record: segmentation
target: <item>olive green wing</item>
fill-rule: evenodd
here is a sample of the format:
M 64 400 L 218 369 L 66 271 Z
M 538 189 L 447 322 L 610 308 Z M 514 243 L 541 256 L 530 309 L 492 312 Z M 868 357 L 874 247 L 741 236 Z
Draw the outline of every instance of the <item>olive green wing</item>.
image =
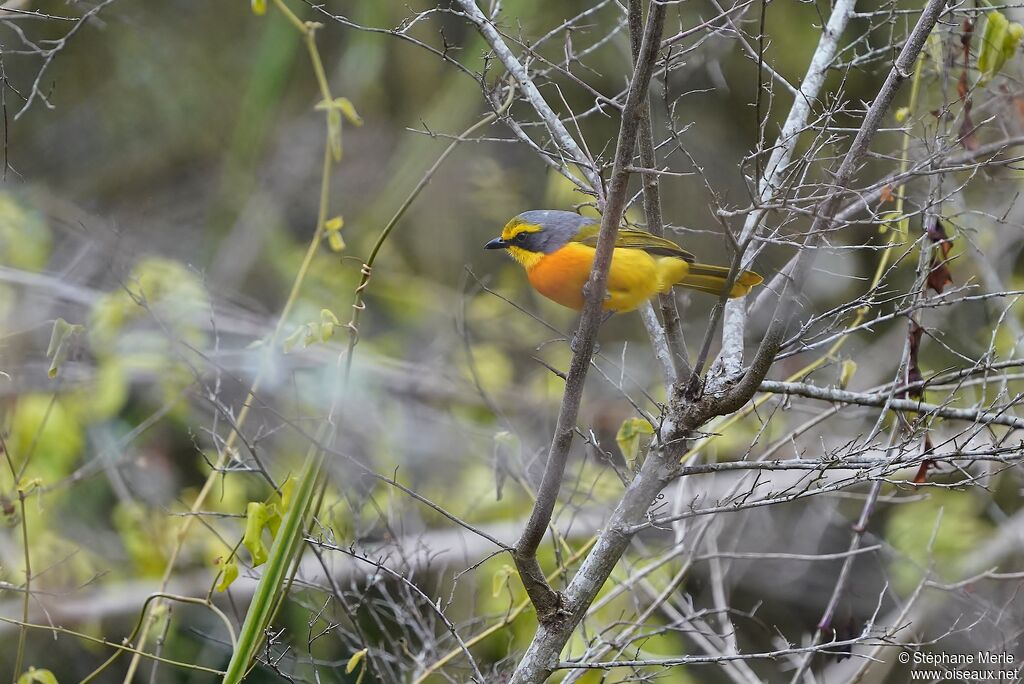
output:
M 654 255 L 676 257 L 688 262 L 694 262 L 696 259 L 694 255 L 680 247 L 670 240 L 639 230 L 620 228 L 617 235 L 615 246 L 619 248 L 640 249 Z M 572 240 L 596 248 L 600 225 L 595 223 L 581 228 Z

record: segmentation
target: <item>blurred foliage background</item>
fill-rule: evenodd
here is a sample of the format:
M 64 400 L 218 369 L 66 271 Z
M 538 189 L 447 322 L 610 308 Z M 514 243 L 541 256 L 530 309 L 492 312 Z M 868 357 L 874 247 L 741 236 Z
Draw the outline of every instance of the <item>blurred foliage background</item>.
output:
M 327 404 L 362 262 L 382 228 L 452 137 L 487 113 L 477 81 L 407 40 L 348 27 L 296 3 L 299 15 L 325 23 L 316 38 L 333 92 L 351 100 L 365 124 L 344 128 L 344 154 L 331 182 L 329 214 L 344 216 L 345 251 L 319 250 L 283 334 L 322 320 L 324 308 L 338 319 L 331 338 L 276 355 L 266 346 L 316 224 L 324 139 L 317 87 L 300 35 L 275 11 L 256 17 L 247 3 L 117 2 L 104 6 L 47 64 L 40 85 L 53 107 L 37 101 L 17 119 L 13 115 L 45 62 L 39 54 L 4 54 L 6 171 L 0 196 L 0 423 L 10 467 L 0 468 L 0 616 L 21 617 L 25 528 L 33 575 L 32 619 L 118 642 L 129 631 L 170 557 L 176 526 L 199 490 L 261 363 L 269 370 L 238 450 L 240 463 L 256 452 L 278 483 L 293 473 Z M 364 682 L 426 667 L 455 645 L 423 598 L 453 600 L 447 614 L 479 632 L 525 598 L 507 559 L 496 556 L 452 585 L 454 574 L 487 556 L 463 537 L 435 535 L 452 526 L 440 515 L 352 465 L 361 462 L 511 542 L 531 504 L 529 480 L 550 439 L 562 384 L 542 363 L 564 368 L 570 354 L 563 339 L 530 314 L 565 332 L 575 317 L 531 292 L 517 266 L 480 248 L 513 215 L 531 208 L 568 208 L 585 200 L 497 124 L 455 150 L 384 246 L 366 293 L 352 380 L 337 412 L 343 457 L 333 457 L 320 522 L 332 544 L 390 558 L 410 572 L 423 597 L 340 551 L 327 560 L 355 600 L 344 610 L 317 591 L 325 579 L 304 573 L 278 621 L 287 633 L 272 649 L 282 661 L 257 668 L 251 681 L 315 681 L 356 682 L 343 666 L 362 647 L 379 663 Z M 750 168 L 740 165 L 758 140 L 752 96 L 756 68 L 734 41 L 716 35 L 658 85 L 684 95 L 673 120 L 686 153 L 666 160 L 682 175 L 664 181 L 665 215 L 689 250 L 723 264 L 728 256 L 705 182 L 722 202 L 746 206 Z M 613 384 L 592 378 L 581 418 L 608 453 L 577 443 L 574 489 L 557 523 L 588 519 L 564 546 L 547 546 L 546 568 L 580 548 L 620 490 L 617 430 L 634 412 Z M 760 610 L 742 639 L 750 648 L 770 646 L 773 630 L 797 636 L 814 625 L 838 565 L 755 566 L 738 561 L 732 572 L 736 609 Z M 221 477 L 177 564 L 170 590 L 203 596 L 244 531 L 246 503 L 271 500 L 262 474 L 239 467 Z M 841 550 L 854 504 L 840 502 L 813 521 L 802 504 L 783 505 L 734 527 L 735 539 L 798 552 Z M 784 1 L 770 5 L 767 61 L 791 83 L 801 81 L 828 4 Z M 1019 500 L 1019 477 L 993 483 L 991 502 L 964 491 L 941 492 L 959 522 L 935 550 L 948 563 L 988 536 Z M 202 606 L 176 605 L 160 626 L 172 625 L 160 652 L 171 659 L 222 669 L 230 653 L 223 624 Z M 61 682 L 82 679 L 112 653 L 74 635 L 29 631 L 23 665 L 50 669 Z M 915 561 L 893 572 L 900 591 L 913 589 L 928 550 L 913 533 L 931 529 L 938 506 L 932 498 L 880 517 L 875 532 Z M 626 384 L 659 397 L 658 371 L 635 316 L 621 316 L 601 330 L 603 352 L 625 368 Z M 812 289 L 824 304 L 844 302 L 873 268 L 875 253 L 839 250 L 823 256 Z M 485 45 L 467 23 L 441 12 L 425 19 L 409 34 L 451 53 L 472 72 L 483 68 Z M 509 31 L 533 41 L 591 3 L 506 0 L 502 9 Z M 588 56 L 584 81 L 602 94 L 620 91 L 629 59 L 627 36 L 620 31 Z M 359 24 L 392 29 L 430 3 L 328 2 L 326 10 Z M 972 232 L 1021 184 L 1017 172 L 1001 172 L 970 193 L 978 213 L 962 212 L 957 228 Z M 500 629 L 473 649 L 481 660 L 500 670 L 533 633 L 532 617 Z M 985 349 L 992 313 L 981 306 L 952 314 L 946 328 L 953 347 Z M 598 114 L 578 122 L 593 152 L 610 154 L 619 120 Z M 760 428 L 752 421 L 735 426 L 709 450 L 709 459 L 740 457 Z M 79 326 L 55 378 L 48 377 L 47 344 L 57 318 Z M 843 74 L 846 100 L 870 100 L 882 70 L 870 64 Z M 5 21 L 2 30 L 12 45 L 20 29 L 37 41 L 63 37 L 65 21 Z M 689 338 L 699 341 L 713 301 L 682 295 Z M 849 355 L 900 343 L 902 332 L 884 327 L 851 340 Z M 691 27 L 718 12 L 709 4 L 692 1 L 672 8 L 673 27 Z M 858 18 L 851 29 L 866 50 L 886 46 L 891 28 Z M 859 365 L 858 386 L 872 386 L 898 361 L 877 353 Z M 643 643 L 647 653 L 679 654 L 689 648 L 684 636 L 670 630 Z M 1019 230 L 1015 210 L 977 238 L 983 250 L 999 252 L 1002 231 Z M 16 626 L 0 624 L 0 677 L 14 670 Z M 579 33 L 582 43 L 612 24 L 620 10 L 607 3 Z M 213 681 L 211 674 L 164 665 L 150 681 Z M 30 10 L 77 17 L 94 4 L 39 1 Z M 792 99 L 780 90 L 765 106 L 772 138 Z M 867 222 L 837 239 L 840 245 L 873 244 L 878 226 Z M 663 681 L 724 681 L 719 671 L 675 669 Z M 789 255 L 782 247 L 767 250 L 757 267 L 770 278 Z M 1020 240 L 999 255 L 999 270 L 1015 283 Z M 564 107 L 585 111 L 594 100 L 583 88 L 566 87 Z M 957 354 L 932 344 L 926 361 L 936 370 L 957 363 Z M 875 600 L 880 575 L 867 572 L 853 595 Z M 708 596 L 699 572 L 683 586 L 699 606 Z M 224 593 L 215 600 L 233 620 L 246 605 Z M 795 414 L 760 435 L 771 442 L 802 418 Z M 128 659 L 123 657 L 99 679 L 118 682 Z M 419 537 L 423 547 L 391 551 L 393 541 Z M 239 588 L 253 585 L 244 550 Z M 913 280 L 910 266 L 892 275 L 894 284 Z M 542 52 L 555 60 L 563 47 L 553 40 Z M 838 364 L 826 364 L 819 377 L 839 377 Z M 780 363 L 783 374 L 802 365 L 795 359 Z M 631 599 L 609 601 L 609 617 Z M 957 280 L 973 277 L 966 258 Z M 871 605 L 849 608 L 861 620 Z

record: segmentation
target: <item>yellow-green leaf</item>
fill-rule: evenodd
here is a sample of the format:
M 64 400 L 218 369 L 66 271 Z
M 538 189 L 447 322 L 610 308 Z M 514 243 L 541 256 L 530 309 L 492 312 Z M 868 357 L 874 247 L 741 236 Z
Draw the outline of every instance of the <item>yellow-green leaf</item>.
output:
M 43 482 L 42 478 L 36 477 L 34 478 L 29 478 L 21 480 L 17 483 L 17 491 L 22 494 L 30 493 L 33 490 L 42 486 Z
M 342 157 L 342 142 L 341 113 L 336 109 L 332 108 L 327 111 L 328 135 L 328 139 L 331 151 L 332 157 L 336 162 L 340 161 Z
M 500 595 L 506 586 L 510 577 L 516 572 L 514 568 L 508 564 L 504 564 L 500 569 L 496 571 L 492 577 L 492 596 L 496 598 Z
M 16 401 L 10 423 L 7 445 L 9 452 L 19 464 L 25 459 L 31 458 L 29 472 L 34 476 L 42 477 L 51 482 L 67 475 L 76 462 L 85 440 L 84 428 L 72 407 L 65 405 L 65 399 L 41 394 L 23 394 Z
M 242 542 L 251 555 L 254 567 L 264 564 L 268 557 L 268 550 L 263 540 L 263 532 L 271 516 L 271 512 L 266 504 L 258 502 L 248 502 L 246 513 L 246 527 Z
M 362 125 L 363 121 L 356 111 L 354 106 L 348 98 L 342 97 L 338 97 L 335 101 L 338 108 L 345 117 L 354 125 L 358 127 Z
M 266 522 L 266 527 L 269 531 L 272 539 L 276 538 L 282 519 L 282 512 L 280 507 L 277 503 L 267 504 L 268 516 Z
M 321 309 L 320 336 L 320 340 L 323 342 L 327 342 L 333 335 L 334 328 L 340 324 L 339 320 L 333 312 L 328 309 Z
M 74 339 L 84 330 L 84 326 L 70 324 L 62 318 L 57 318 L 54 323 L 46 355 L 51 361 L 48 371 L 49 378 L 55 378 L 61 365 L 65 361 L 72 346 Z
M 253 13 L 259 16 L 264 15 L 266 12 L 267 7 L 266 0 L 251 0 L 251 6 Z
M 340 230 L 344 225 L 344 221 L 341 216 L 337 216 L 327 220 L 324 224 L 324 229 L 328 232 L 335 232 Z
M 333 252 L 342 252 L 345 248 L 346 244 L 339 232 L 330 232 L 327 236 L 328 245 Z
M 1015 22 L 1011 24 L 1001 12 L 994 10 L 986 13 L 986 20 L 977 61 L 977 67 L 980 73 L 979 84 L 984 85 L 1001 70 L 1003 66 L 1015 53 L 1024 35 L 1024 27 Z
M 649 422 L 641 418 L 631 417 L 623 421 L 616 435 L 616 441 L 624 457 L 633 471 L 637 472 L 643 460 L 639 458 L 642 452 L 650 442 L 654 432 Z
M 235 561 L 233 558 L 224 564 L 220 578 L 215 588 L 217 592 L 222 592 L 226 591 L 239 575 L 239 571 Z
M 857 365 L 855 361 L 848 359 L 842 362 L 839 383 L 841 389 L 845 389 L 857 370 Z
M 893 229 L 901 230 L 903 222 L 903 220 L 901 212 L 895 211 L 891 211 L 884 213 L 881 217 L 881 221 L 879 225 L 879 233 L 884 234 Z
M 347 663 L 345 670 L 346 674 L 351 673 L 358 667 L 360 663 L 365 657 L 367 655 L 368 649 L 365 648 L 358 651 L 351 656 Z
M 282 512 L 287 512 L 290 506 L 296 484 L 296 480 L 295 476 L 289 476 L 282 485 L 281 483 L 280 490 L 281 501 L 280 506 Z
M 17 684 L 58 684 L 58 680 L 52 672 L 46 669 L 38 669 L 31 667 L 17 679 Z

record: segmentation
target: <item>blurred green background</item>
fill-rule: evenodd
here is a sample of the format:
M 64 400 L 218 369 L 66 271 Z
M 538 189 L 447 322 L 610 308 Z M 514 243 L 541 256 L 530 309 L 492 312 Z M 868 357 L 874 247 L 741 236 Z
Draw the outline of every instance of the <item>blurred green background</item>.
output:
M 317 86 L 300 34 L 275 11 L 256 17 L 247 3 L 116 2 L 105 7 L 55 55 L 39 82 L 53 108 L 40 102 L 13 118 L 45 61 L 39 54 L 4 54 L 7 170 L 0 194 L 0 409 L 10 468 L 0 468 L 0 616 L 20 618 L 24 572 L 18 487 L 23 491 L 34 578 L 31 617 L 118 642 L 129 630 L 168 560 L 175 527 L 198 491 L 260 364 L 270 368 L 240 449 L 243 460 L 256 453 L 276 480 L 291 474 L 326 408 L 346 330 L 339 324 L 332 340 L 271 358 L 265 346 L 315 228 L 324 137 Z M 550 440 L 562 383 L 534 358 L 563 369 L 570 353 L 563 339 L 529 314 L 569 332 L 576 318 L 530 291 L 517 265 L 481 246 L 518 212 L 586 202 L 499 123 L 458 147 L 395 229 L 373 270 L 359 329 L 353 381 L 341 400 L 339 451 L 512 541 L 531 503 L 528 484 Z M 300 16 L 325 23 L 316 38 L 333 93 L 351 100 L 365 125 L 344 127 L 344 153 L 331 182 L 329 216 L 344 216 L 345 251 L 319 250 L 284 335 L 330 311 L 347 323 L 362 262 L 381 230 L 451 138 L 489 112 L 476 79 L 395 34 L 354 30 L 347 22 L 391 30 L 434 4 L 417 2 L 328 2 L 324 14 L 294 3 Z M 677 130 L 662 159 L 681 175 L 663 180 L 664 212 L 678 240 L 709 262 L 727 263 L 730 253 L 711 205 L 747 206 L 752 165 L 743 161 L 757 145 L 756 65 L 728 32 L 682 42 L 693 51 L 655 86 L 657 130 Z M 295 681 L 357 681 L 341 667 L 355 651 L 370 645 L 377 682 L 421 671 L 456 645 L 437 616 L 400 582 L 380 578 L 336 551 L 350 606 L 324 598 L 314 565 L 278 621 L 288 629 L 272 650 Z M 449 522 L 336 457 L 319 530 L 338 546 L 383 554 L 395 540 L 424 536 L 425 556 L 392 555 L 430 598 L 453 599 L 450 611 L 472 635 L 499 621 L 524 595 L 501 556 L 455 579 L 490 549 L 441 535 Z M 573 550 L 589 537 L 621 489 L 616 430 L 634 411 L 615 386 L 663 400 L 658 370 L 635 314 L 615 318 L 600 333 L 604 354 L 627 369 L 611 382 L 591 378 L 581 419 L 604 449 L 578 444 L 567 503 L 558 514 Z M 171 590 L 202 596 L 212 585 L 218 566 L 241 536 L 246 502 L 265 500 L 269 490 L 258 472 L 226 473 L 178 563 Z M 737 570 L 736 607 L 766 605 L 740 638 L 750 649 L 771 647 L 774 628 L 795 639 L 815 623 L 838 566 L 824 572 L 778 573 L 770 592 L 758 567 Z M 630 56 L 618 6 L 608 2 L 571 34 L 576 51 L 602 40 L 574 74 L 594 90 L 612 97 L 624 87 Z M 768 5 L 766 61 L 786 79 L 799 85 L 829 5 L 788 1 Z M 853 504 L 841 501 L 813 525 L 795 503 L 742 531 L 780 549 L 802 537 L 827 540 L 807 551 L 840 550 Z M 204 608 L 178 605 L 162 652 L 166 657 L 220 669 L 229 657 L 222 625 Z M 61 681 L 79 681 L 111 651 L 70 635 L 30 630 L 24 664 L 51 669 Z M 484 66 L 484 42 L 459 18 L 440 11 L 424 16 L 406 35 L 448 52 L 474 74 Z M 813 289 L 822 309 L 849 300 L 874 268 L 875 252 L 838 251 L 824 255 Z M 512 0 L 501 3 L 505 30 L 525 42 L 535 40 L 593 3 Z M 500 671 L 533 633 L 530 613 L 474 649 L 482 662 Z M 880 381 L 898 360 L 876 352 L 878 339 L 901 340 L 901 330 L 884 327 L 850 343 L 851 356 L 868 349 L 857 385 Z M 881 58 L 828 79 L 848 103 L 870 100 L 888 63 Z M 907 19 L 854 19 L 849 34 L 860 39 L 842 60 L 888 45 Z M 56 317 L 85 326 L 55 380 L 48 377 L 47 343 Z M 60 39 L 68 22 L 34 19 L 3 24 L 3 44 Z M 990 314 L 982 306 L 951 315 L 957 345 L 983 350 Z M 594 95 L 562 75 L 541 89 L 558 111 L 586 111 Z M 610 158 L 618 117 L 597 112 L 578 121 L 590 150 Z M 968 521 L 950 540 L 991 534 L 980 500 L 943 493 Z M 741 456 L 760 428 L 750 421 L 733 428 L 710 451 L 710 458 Z M 673 5 L 666 34 L 689 28 L 718 13 L 712 3 Z M 684 294 L 687 342 L 698 345 L 713 301 Z M 778 88 L 760 104 L 771 141 L 793 100 Z M 156 681 L 213 681 L 210 674 L 145 663 L 141 675 Z M 974 192 L 980 207 L 1020 187 L 1016 174 L 1003 174 Z M 647 652 L 677 654 L 690 647 L 682 635 L 668 631 L 645 642 Z M 13 669 L 17 628 L 0 626 L 0 677 Z M 772 246 L 758 259 L 758 270 L 770 279 L 790 255 L 786 247 Z M 663 682 L 726 681 L 721 671 L 675 669 Z M 86 3 L 31 2 L 34 12 L 81 16 Z M 836 239 L 839 245 L 873 244 L 878 226 L 864 224 Z M 782 416 L 760 436 L 772 441 L 803 418 Z M 560 60 L 566 47 L 561 36 L 537 50 L 545 60 Z M 935 344 L 927 353 L 934 369 L 960 360 Z M 873 574 L 854 594 L 873 601 L 882 582 Z M 225 613 L 236 619 L 246 604 L 217 595 Z M 122 657 L 99 681 L 119 681 L 128 658 Z M 251 681 L 281 681 L 273 667 L 260 666 Z M 697 575 L 682 588 L 706 599 L 707 587 Z M 457 657 L 445 672 L 452 682 L 467 676 Z M 993 489 L 1015 507 L 1014 482 Z M 570 549 L 545 547 L 545 568 Z M 622 596 L 606 608 L 610 620 L 631 601 Z M 1017 246 L 999 264 L 1013 278 Z M 532 122 L 529 106 L 517 101 L 512 115 Z M 912 281 L 912 268 L 891 275 L 894 286 Z M 894 536 L 925 522 L 892 522 Z M 781 376 L 804 364 L 793 358 L 779 365 Z M 895 150 L 899 138 L 889 131 L 880 142 Z M 916 514 L 932 522 L 936 509 L 924 505 Z M 967 550 L 953 542 L 945 552 L 950 559 Z M 502 76 L 488 59 L 487 84 Z M 977 229 L 976 217 L 964 215 L 960 227 Z M 484 283 L 523 309 L 481 290 Z M 892 170 L 883 158 L 867 170 Z M 831 362 L 819 377 L 839 375 Z M 807 228 L 799 217 L 786 230 Z

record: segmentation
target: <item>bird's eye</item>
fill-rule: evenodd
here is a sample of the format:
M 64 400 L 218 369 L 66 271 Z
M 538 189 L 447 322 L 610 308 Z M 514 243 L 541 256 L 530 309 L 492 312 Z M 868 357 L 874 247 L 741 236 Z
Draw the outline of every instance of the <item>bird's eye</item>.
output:
M 526 234 L 522 232 L 513 237 L 513 241 L 518 243 L 522 243 L 524 242 L 526 238 Z

